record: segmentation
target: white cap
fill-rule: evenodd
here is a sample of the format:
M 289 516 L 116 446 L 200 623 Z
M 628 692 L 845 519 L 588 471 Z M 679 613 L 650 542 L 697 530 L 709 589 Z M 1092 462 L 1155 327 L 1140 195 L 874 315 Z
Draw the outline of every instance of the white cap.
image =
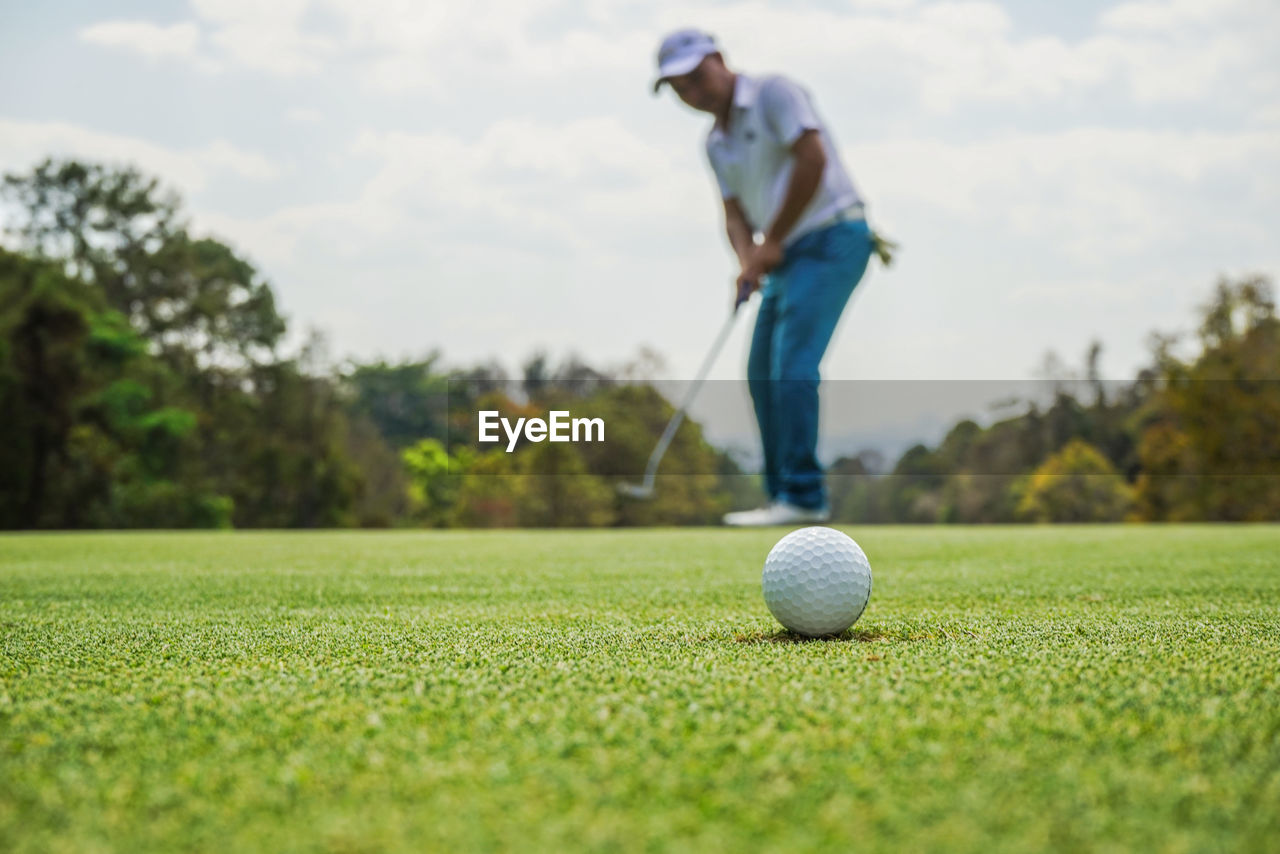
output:
M 683 75 L 693 71 L 706 56 L 720 51 L 711 35 L 700 30 L 690 28 L 673 32 L 663 39 L 657 54 L 658 77 L 654 84 L 655 94 L 668 77 Z

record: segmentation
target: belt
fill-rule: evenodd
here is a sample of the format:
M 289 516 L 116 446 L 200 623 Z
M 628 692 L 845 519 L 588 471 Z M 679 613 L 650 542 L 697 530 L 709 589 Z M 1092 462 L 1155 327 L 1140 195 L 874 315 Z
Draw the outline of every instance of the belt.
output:
M 835 225 L 841 222 L 852 221 L 865 221 L 865 206 L 862 204 L 855 204 L 839 211 L 830 217 L 811 226 L 807 231 L 815 231 Z

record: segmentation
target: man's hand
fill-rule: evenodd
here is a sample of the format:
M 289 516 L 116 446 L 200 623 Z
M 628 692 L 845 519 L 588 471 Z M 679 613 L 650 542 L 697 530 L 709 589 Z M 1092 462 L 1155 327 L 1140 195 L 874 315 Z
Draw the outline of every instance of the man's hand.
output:
M 737 297 L 735 305 L 739 305 L 747 300 L 760 286 L 761 279 L 777 267 L 783 261 L 783 249 L 779 241 L 767 238 L 760 244 L 754 245 L 745 253 L 740 274 L 737 279 Z

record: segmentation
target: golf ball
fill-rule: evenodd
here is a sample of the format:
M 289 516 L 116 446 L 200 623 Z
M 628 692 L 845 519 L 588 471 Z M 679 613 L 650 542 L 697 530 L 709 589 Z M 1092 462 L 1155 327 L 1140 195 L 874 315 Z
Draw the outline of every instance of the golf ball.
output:
M 800 529 L 787 534 L 772 548 L 765 561 L 762 583 L 764 599 L 771 613 L 785 627 L 799 634 L 814 637 L 841 633 L 854 624 L 862 614 L 870 597 L 872 576 L 867 556 L 853 539 L 841 532 L 827 527 L 816 526 Z

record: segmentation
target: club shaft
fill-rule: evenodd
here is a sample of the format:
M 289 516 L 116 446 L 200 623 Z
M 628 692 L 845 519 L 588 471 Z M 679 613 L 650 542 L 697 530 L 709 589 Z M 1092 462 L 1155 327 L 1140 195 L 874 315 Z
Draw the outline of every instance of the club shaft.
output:
M 692 403 L 731 333 L 737 314 L 736 308 L 725 321 L 711 349 L 705 358 L 696 377 L 687 390 L 679 406 L 670 419 L 647 463 L 644 479 L 644 487 L 649 488 L 653 484 L 659 464 L 684 418 L 688 408 Z

